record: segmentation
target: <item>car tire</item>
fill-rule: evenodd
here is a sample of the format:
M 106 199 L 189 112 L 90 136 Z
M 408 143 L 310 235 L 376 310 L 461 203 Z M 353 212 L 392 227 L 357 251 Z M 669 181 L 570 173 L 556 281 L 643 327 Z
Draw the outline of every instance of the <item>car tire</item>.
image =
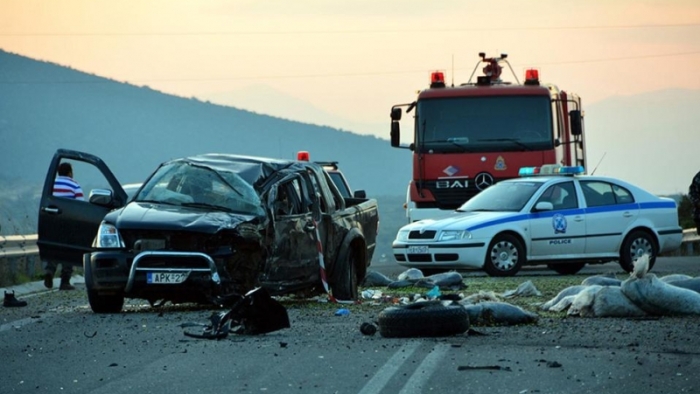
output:
M 118 313 L 122 310 L 124 302 L 124 297 L 119 295 L 100 295 L 96 290 L 88 289 L 87 290 L 88 301 L 93 312 L 96 313 Z
M 347 256 L 342 262 L 338 269 L 340 269 L 332 286 L 332 296 L 338 300 L 356 300 L 358 296 L 358 291 L 357 264 L 356 253 L 354 249 L 350 248 L 347 252 Z
M 423 301 L 408 305 L 385 308 L 378 316 L 379 333 L 384 337 L 390 338 L 413 337 L 433 337 L 459 335 L 469 330 L 469 321 L 467 309 L 460 305 L 443 305 L 441 301 Z
M 525 251 L 523 246 L 518 238 L 510 234 L 498 234 L 489 245 L 485 258 L 483 269 L 488 275 L 497 277 L 514 276 L 520 269 L 525 261 Z
M 562 263 L 558 264 L 548 264 L 547 267 L 561 275 L 573 275 L 577 273 L 585 267 L 586 263 Z
M 630 273 L 634 268 L 634 261 L 643 254 L 650 254 L 648 270 L 651 270 L 655 262 L 658 251 L 656 240 L 652 235 L 645 231 L 639 230 L 631 231 L 624 240 L 620 252 L 620 265 L 623 270 Z

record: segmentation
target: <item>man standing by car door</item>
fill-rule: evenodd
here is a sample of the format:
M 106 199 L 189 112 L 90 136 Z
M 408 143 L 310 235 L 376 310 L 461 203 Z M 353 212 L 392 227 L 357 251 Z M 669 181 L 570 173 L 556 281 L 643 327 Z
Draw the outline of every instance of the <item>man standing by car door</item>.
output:
M 54 182 L 53 193 L 54 196 L 79 200 L 85 200 L 81 186 L 73 179 L 73 174 L 72 165 L 68 162 L 62 162 L 58 168 L 58 174 Z M 73 266 L 69 264 L 61 264 L 61 282 L 59 288 L 61 290 L 73 290 L 76 288 L 70 284 L 70 279 L 73 273 Z M 50 261 L 46 261 L 45 266 L 44 285 L 48 288 L 53 288 L 53 280 L 57 267 L 57 263 Z
M 688 196 L 693 206 L 693 218 L 696 225 L 697 231 L 700 231 L 700 171 L 694 177 L 689 187 Z

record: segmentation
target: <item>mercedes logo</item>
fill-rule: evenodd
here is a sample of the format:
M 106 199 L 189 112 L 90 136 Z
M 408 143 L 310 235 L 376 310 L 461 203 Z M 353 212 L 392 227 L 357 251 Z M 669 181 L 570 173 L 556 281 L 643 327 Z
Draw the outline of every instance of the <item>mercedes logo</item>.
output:
M 490 186 L 494 184 L 494 179 L 489 173 L 483 172 L 476 175 L 475 180 L 475 185 L 478 190 L 483 190 Z

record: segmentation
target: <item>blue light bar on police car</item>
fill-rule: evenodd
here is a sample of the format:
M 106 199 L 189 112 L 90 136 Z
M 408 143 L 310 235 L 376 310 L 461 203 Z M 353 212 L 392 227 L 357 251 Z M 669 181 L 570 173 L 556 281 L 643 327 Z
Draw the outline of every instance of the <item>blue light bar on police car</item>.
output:
M 524 167 L 520 168 L 519 172 L 519 176 L 523 177 L 527 176 L 546 175 L 578 175 L 582 174 L 586 171 L 583 166 L 572 166 L 550 165 L 546 165 L 539 167 Z

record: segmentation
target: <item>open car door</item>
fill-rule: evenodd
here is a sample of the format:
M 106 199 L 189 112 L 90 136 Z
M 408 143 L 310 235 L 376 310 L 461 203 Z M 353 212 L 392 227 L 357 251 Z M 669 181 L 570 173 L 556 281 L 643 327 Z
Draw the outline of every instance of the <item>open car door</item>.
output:
M 64 264 L 81 265 L 83 253 L 90 252 L 100 223 L 107 213 L 126 204 L 127 195 L 113 174 L 101 159 L 93 155 L 72 150 L 58 149 L 51 161 L 43 188 L 38 217 L 38 244 L 41 260 Z M 85 196 L 84 200 L 55 196 L 53 194 L 53 185 L 61 162 L 70 162 L 73 168 L 74 177 L 84 190 Z M 104 194 L 90 203 L 92 185 L 111 195 L 105 198 Z

